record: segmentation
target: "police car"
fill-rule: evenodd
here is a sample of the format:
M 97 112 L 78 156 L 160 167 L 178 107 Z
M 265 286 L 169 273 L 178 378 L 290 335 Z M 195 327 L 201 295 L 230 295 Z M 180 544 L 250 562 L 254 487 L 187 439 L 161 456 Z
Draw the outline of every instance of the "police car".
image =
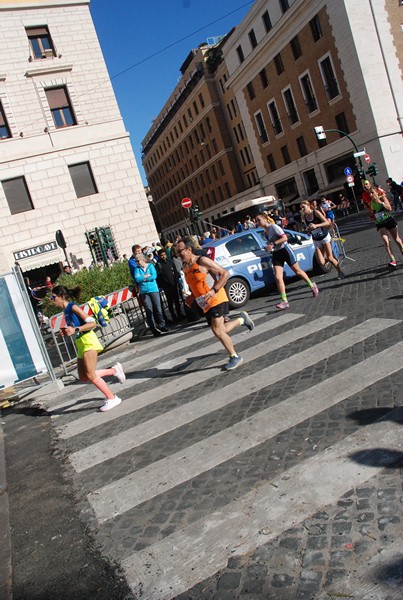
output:
M 225 287 L 231 308 L 239 308 L 245 305 L 249 299 L 251 293 L 270 285 L 275 284 L 275 280 L 272 262 L 271 253 L 266 250 L 267 242 L 262 228 L 252 229 L 211 242 L 203 246 L 209 257 L 228 271 L 230 275 L 229 279 Z M 321 266 L 315 255 L 315 249 L 311 236 L 301 233 L 285 229 L 289 243 L 295 252 L 300 267 L 305 271 L 313 271 L 318 274 L 328 273 L 331 269 L 331 263 Z M 284 268 L 284 277 L 295 277 L 295 273 L 285 263 Z M 333 242 L 333 253 L 337 258 L 338 254 L 337 245 Z

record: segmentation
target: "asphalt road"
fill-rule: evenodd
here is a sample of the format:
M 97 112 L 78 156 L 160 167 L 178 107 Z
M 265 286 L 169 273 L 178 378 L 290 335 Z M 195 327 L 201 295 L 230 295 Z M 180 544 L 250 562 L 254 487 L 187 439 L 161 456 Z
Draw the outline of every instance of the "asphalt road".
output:
M 399 267 L 390 272 L 382 243 L 364 214 L 340 222 L 348 258 L 342 263 L 348 278 L 338 282 L 335 272 L 315 279 L 321 291 L 316 300 L 300 280 L 288 285 L 290 309 L 280 314 L 275 311 L 276 294 L 260 294 L 250 300 L 247 309 L 257 324 L 253 332 L 237 329 L 233 340 L 245 363 L 234 372 L 222 372 L 226 356 L 203 322 L 156 339 L 144 340 L 105 355 L 100 363 L 123 362 L 128 376 L 124 385 L 111 384 L 124 401 L 108 414 L 96 411 L 101 402 L 92 386 L 69 385 L 56 397 L 43 397 L 37 406 L 22 404 L 2 412 L 11 532 L 13 599 L 169 599 L 256 599 L 294 600 L 345 597 L 376 600 L 400 599 L 403 582 L 401 503 L 403 499 L 402 398 L 403 370 L 402 299 L 403 256 L 397 252 Z

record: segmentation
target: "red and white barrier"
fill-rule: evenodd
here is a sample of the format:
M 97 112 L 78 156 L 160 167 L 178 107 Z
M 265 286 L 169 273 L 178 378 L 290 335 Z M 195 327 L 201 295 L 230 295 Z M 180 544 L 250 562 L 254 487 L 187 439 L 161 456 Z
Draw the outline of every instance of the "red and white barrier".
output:
M 133 297 L 133 293 L 127 287 L 120 290 L 111 293 L 106 295 L 107 300 L 110 307 L 113 307 Z M 60 313 L 51 317 L 49 323 L 54 333 L 57 333 L 61 328 L 66 326 L 65 318 L 64 313 Z M 92 311 L 87 303 L 79 306 L 88 316 L 92 316 Z

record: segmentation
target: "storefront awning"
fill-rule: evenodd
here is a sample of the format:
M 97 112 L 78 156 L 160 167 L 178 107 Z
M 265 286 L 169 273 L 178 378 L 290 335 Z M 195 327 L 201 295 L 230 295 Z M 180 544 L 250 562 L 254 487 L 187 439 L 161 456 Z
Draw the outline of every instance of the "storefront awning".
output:
M 344 184 L 346 183 L 346 179 L 347 178 L 343 177 L 341 178 L 335 179 L 332 183 L 316 192 L 316 197 L 318 197 L 324 194 L 325 193 L 329 193 L 334 192 L 339 190 L 344 191 Z
M 24 272 L 43 267 L 65 261 L 64 256 L 61 251 L 59 252 L 54 252 L 40 256 L 35 256 L 28 258 L 19 260 L 18 263 L 22 271 Z
M 280 198 L 282 202 L 283 202 L 285 206 L 289 206 L 294 200 L 299 199 L 299 195 L 298 193 L 294 193 L 287 196 L 284 196 Z

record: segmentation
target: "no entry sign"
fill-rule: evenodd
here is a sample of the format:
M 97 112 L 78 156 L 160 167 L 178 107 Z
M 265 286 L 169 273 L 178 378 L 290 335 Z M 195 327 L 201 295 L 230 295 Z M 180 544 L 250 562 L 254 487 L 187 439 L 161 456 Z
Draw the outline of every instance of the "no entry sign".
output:
M 192 206 L 192 200 L 189 198 L 183 198 L 181 202 L 183 208 L 188 209 Z

